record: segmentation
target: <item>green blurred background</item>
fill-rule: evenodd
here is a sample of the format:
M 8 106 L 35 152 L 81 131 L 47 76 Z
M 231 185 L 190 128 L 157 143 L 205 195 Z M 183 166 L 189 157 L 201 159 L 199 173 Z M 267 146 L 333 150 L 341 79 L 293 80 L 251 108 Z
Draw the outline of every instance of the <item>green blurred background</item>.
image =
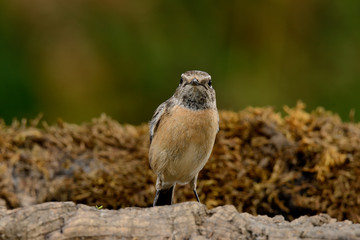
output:
M 360 110 L 360 0 L 337 1 L 325 0 L 210 1 L 192 1 L 188 0 L 178 1 L 153 0 L 141 1 L 105 0 L 100 1 L 24 0 L 1 0 L 0 5 L 0 116 L 8 123 L 15 117 L 33 118 L 40 112 L 44 113 L 44 119 L 52 123 L 58 118 L 77 123 L 88 121 L 104 112 L 121 122 L 136 124 L 148 121 L 158 105 L 172 95 L 183 71 L 195 69 L 203 70 L 212 74 L 219 109 L 240 110 L 247 106 L 274 106 L 277 111 L 281 111 L 283 105 L 294 106 L 298 99 L 304 100 L 310 110 L 319 105 L 340 114 L 344 120 L 348 120 L 350 109 Z

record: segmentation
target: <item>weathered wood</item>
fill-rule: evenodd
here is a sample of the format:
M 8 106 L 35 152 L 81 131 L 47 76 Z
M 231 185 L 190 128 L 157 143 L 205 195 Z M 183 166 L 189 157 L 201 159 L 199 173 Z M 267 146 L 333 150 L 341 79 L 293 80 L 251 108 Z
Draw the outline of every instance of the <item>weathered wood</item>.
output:
M 283 217 L 277 216 L 272 218 L 265 216 L 253 216 L 247 213 L 239 213 L 234 206 L 228 205 L 219 207 L 209 210 L 203 205 L 196 202 L 188 202 L 169 206 L 149 208 L 140 208 L 134 207 L 115 210 L 98 209 L 81 204 L 77 205 L 71 202 L 50 202 L 12 210 L 0 209 L 0 239 L 7 239 L 169 239 L 268 239 L 360 239 L 360 224 L 353 224 L 349 221 L 339 222 L 325 214 L 309 217 L 301 217 L 291 222 L 285 221 Z

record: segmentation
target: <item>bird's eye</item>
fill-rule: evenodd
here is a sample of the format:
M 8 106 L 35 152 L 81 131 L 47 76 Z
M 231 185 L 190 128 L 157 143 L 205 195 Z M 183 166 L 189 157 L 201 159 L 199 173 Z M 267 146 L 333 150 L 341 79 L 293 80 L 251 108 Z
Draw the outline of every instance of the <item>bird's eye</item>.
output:
M 183 79 L 181 77 L 179 85 L 181 85 L 183 83 Z
M 212 81 L 210 79 L 208 82 L 208 85 L 211 89 L 212 87 Z

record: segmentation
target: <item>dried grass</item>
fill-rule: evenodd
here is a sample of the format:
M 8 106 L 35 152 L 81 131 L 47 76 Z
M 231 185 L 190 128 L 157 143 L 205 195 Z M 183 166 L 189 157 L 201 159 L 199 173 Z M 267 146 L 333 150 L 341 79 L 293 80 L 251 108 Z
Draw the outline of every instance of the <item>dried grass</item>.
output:
M 305 112 L 303 103 L 298 103 L 295 108 L 284 107 L 287 116 L 283 117 L 269 108 L 249 108 L 237 113 L 224 111 L 220 113 L 220 129 L 211 158 L 199 175 L 198 190 L 202 202 L 209 207 L 227 204 L 233 204 L 240 210 L 254 214 L 283 215 L 288 219 L 325 212 L 340 220 L 347 219 L 360 223 L 360 125 L 353 123 L 343 123 L 338 116 L 319 108 L 311 113 Z M 41 116 L 29 122 L 25 120 L 15 121 L 9 126 L 0 121 L 0 197 L 9 209 L 49 201 L 71 201 L 93 205 L 103 205 L 107 208 L 117 208 L 131 206 L 147 207 L 151 205 L 155 191 L 155 176 L 148 164 L 148 128 L 146 124 L 138 126 L 122 125 L 105 115 L 89 123 L 80 125 L 70 124 L 60 121 L 54 126 L 48 126 L 44 121 L 39 128 Z M 177 202 L 194 200 L 193 192 L 186 186 L 177 186 L 175 197 Z

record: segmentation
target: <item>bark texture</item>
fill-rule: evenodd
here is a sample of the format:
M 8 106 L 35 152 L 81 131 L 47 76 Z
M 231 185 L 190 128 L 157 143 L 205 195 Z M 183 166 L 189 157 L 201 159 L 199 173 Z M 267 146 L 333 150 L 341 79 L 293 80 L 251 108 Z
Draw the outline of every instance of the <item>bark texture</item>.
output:
M 209 210 L 203 205 L 196 202 L 189 202 L 162 207 L 142 208 L 133 207 L 116 210 L 97 209 L 97 208 L 71 202 L 49 202 L 12 210 L 0 209 L 0 239 L 7 239 L 170 239 L 295 239 L 360 239 L 360 224 L 353 224 L 348 220 L 340 222 L 326 214 L 322 214 L 310 217 L 304 216 L 290 222 L 285 220 L 282 216 L 276 216 L 272 218 L 265 216 L 253 216 L 247 213 L 239 213 L 233 205 L 222 206 Z

